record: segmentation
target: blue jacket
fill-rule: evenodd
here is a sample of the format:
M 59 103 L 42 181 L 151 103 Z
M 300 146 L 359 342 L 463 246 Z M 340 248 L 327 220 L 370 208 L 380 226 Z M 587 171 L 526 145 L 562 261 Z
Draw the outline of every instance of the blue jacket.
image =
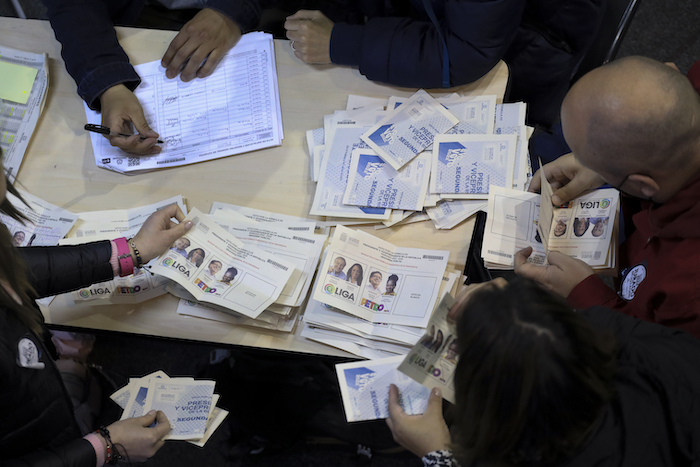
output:
M 451 87 L 475 81 L 492 69 L 503 58 L 509 66 L 510 76 L 507 100 L 528 102 L 528 123 L 549 126 L 557 119 L 561 102 L 569 86 L 570 79 L 597 32 L 604 12 L 605 0 L 432 0 L 432 6 L 449 54 L 449 77 Z M 377 1 L 373 0 L 357 0 L 368 19 L 362 26 L 336 22 L 332 33 L 330 52 L 333 63 L 357 67 L 369 79 L 405 87 L 442 88 L 443 44 L 435 26 L 428 17 L 422 0 Z

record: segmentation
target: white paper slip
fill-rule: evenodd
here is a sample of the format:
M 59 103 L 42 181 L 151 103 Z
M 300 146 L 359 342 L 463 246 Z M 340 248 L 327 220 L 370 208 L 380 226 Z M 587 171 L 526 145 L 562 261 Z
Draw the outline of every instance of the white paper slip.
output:
M 197 440 L 188 440 L 186 441 L 199 447 L 203 447 L 211 437 L 216 430 L 221 424 L 225 419 L 228 416 L 229 412 L 225 410 L 215 406 L 212 411 L 208 418 L 205 433 L 201 439 Z
M 319 271 L 320 279 L 314 289 L 312 298 L 372 322 L 424 327 L 427 323 L 436 303 L 441 282 L 449 257 L 449 251 L 429 250 L 397 247 L 362 231 L 355 231 L 343 226 L 337 226 Z
M 132 385 L 130 381 L 130 383 L 114 392 L 110 397 L 111 401 L 112 400 L 123 409 L 126 409 L 128 403 L 130 398 Z M 144 379 L 155 378 L 164 378 L 169 379 L 169 377 L 162 369 L 157 371 L 143 377 Z M 145 401 L 145 395 L 144 397 L 144 403 Z
M 451 201 L 443 200 L 436 205 L 436 207 L 426 208 L 426 212 L 434 224 L 437 229 L 451 229 L 474 214 L 478 211 L 487 209 L 487 202 L 479 200 L 455 200 Z
M 0 213 L 0 219 L 12 235 L 12 244 L 17 247 L 24 246 L 51 246 L 58 245 L 60 240 L 69 232 L 78 219 L 78 215 L 54 205 L 22 190 L 18 190 L 23 199 L 27 202 L 28 206 L 23 203 L 11 193 L 7 192 L 7 198 L 17 210 L 25 216 L 30 222 L 22 223 L 7 215 Z
M 424 387 L 396 369 L 403 359 L 403 356 L 375 360 L 337 364 L 336 369 L 346 416 L 348 422 L 388 418 L 388 397 L 390 384 L 394 384 L 398 387 L 400 396 L 399 402 L 404 411 L 410 415 L 422 414 L 426 410 L 430 393 L 430 389 Z
M 458 119 L 427 93 L 423 90 L 419 90 L 405 103 L 392 111 L 388 115 L 362 135 L 362 140 L 376 151 L 378 155 L 392 166 L 396 171 L 400 169 L 432 143 L 435 136 L 444 133 L 458 123 Z
M 446 134 L 493 134 L 494 132 L 496 105 L 496 96 L 478 96 L 466 98 L 462 97 L 456 99 L 441 101 L 453 115 L 459 119 L 458 123 L 446 132 Z
M 208 417 L 212 403 L 213 393 L 216 382 L 199 380 L 176 382 L 169 380 L 152 379 L 149 386 L 144 409 L 145 413 L 151 410 L 162 411 L 166 416 L 171 426 L 171 430 L 165 439 L 181 440 L 196 439 L 201 439 L 205 434 Z
M 355 110 L 363 108 L 385 108 L 387 105 L 387 98 L 379 98 L 364 96 L 350 94 L 347 99 L 346 110 Z
M 295 268 L 292 264 L 282 258 L 269 253 L 254 245 L 246 245 L 218 225 L 212 217 L 193 209 L 186 219 L 192 221 L 194 225 L 184 238 L 190 243 L 184 251 L 170 250 L 153 261 L 152 272 L 165 276 L 181 285 L 198 301 L 202 301 L 227 308 L 255 319 L 279 297 Z M 211 264 L 216 264 L 220 267 L 212 274 Z
M 151 381 L 156 379 L 161 380 L 166 380 L 179 383 L 185 381 L 192 381 L 194 378 L 170 378 L 159 376 L 153 376 L 149 375 L 142 378 L 132 378 L 129 382 L 129 388 L 130 396 L 123 413 L 122 412 L 121 420 L 129 418 L 140 417 L 149 411 L 146 408 L 146 403 Z
M 274 48 L 271 34 L 251 33 L 242 36 L 240 41 L 223 58 L 209 77 L 188 82 L 167 78 L 159 60 L 134 66 L 142 80 L 135 92 L 149 124 L 164 142 L 161 153 L 153 156 L 132 156 L 111 145 L 102 135 L 90 133 L 96 164 L 100 167 L 127 174 L 200 162 L 279 145 L 283 137 L 281 121 Z M 99 124 L 102 116 L 85 106 L 88 123 Z
M 414 211 L 422 210 L 430 174 L 430 154 L 419 155 L 399 171 L 393 168 L 379 157 L 374 151 L 367 149 L 355 149 L 352 154 L 352 161 L 348 183 L 343 200 L 343 204 Z
M 449 194 L 452 198 L 487 199 L 490 185 L 512 187 L 516 144 L 517 140 L 514 135 L 444 135 L 435 137 L 435 148 L 433 152 L 433 171 L 431 179 L 431 193 Z

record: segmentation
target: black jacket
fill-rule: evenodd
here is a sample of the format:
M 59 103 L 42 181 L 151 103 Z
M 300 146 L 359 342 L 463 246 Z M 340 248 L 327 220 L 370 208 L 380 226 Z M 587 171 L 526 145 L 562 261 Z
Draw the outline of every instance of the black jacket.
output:
M 528 123 L 549 126 L 557 120 L 561 102 L 568 89 L 571 77 L 591 43 L 601 24 L 606 0 L 432 0 L 431 4 L 448 50 L 450 83 L 452 87 L 472 82 L 482 77 L 502 58 L 508 64 L 510 73 L 508 97 L 510 102 L 523 101 L 528 102 Z M 330 50 L 333 63 L 358 67 L 369 79 L 400 86 L 424 88 L 442 88 L 443 44 L 437 29 L 427 15 L 423 0 L 358 0 L 361 9 L 369 17 L 363 26 L 337 22 L 332 33 Z
M 43 336 L 37 336 L 5 309 L 0 309 L 0 400 L 4 401 L 0 423 L 0 466 L 93 467 L 96 463 L 95 453 L 90 443 L 83 439 L 73 413 L 73 407 L 54 362 L 56 351 L 50 340 L 50 333 L 45 328 Z M 29 278 L 39 297 L 71 291 L 94 283 L 112 279 L 113 273 L 109 260 L 111 253 L 110 242 L 105 241 L 76 246 L 48 247 L 31 247 L 19 249 L 28 266 Z M 25 349 L 30 340 L 38 351 L 38 361 L 44 364 L 44 369 L 35 369 L 22 366 L 19 348 L 20 341 Z

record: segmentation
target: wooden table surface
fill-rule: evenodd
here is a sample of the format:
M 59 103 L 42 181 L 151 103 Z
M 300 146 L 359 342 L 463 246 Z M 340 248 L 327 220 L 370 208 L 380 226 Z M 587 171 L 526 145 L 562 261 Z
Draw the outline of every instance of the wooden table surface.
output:
M 29 52 L 49 54 L 49 90 L 45 107 L 22 163 L 17 179 L 21 187 L 41 198 L 73 212 L 136 207 L 181 194 L 186 198 L 187 205 L 208 212 L 213 201 L 218 201 L 308 218 L 316 184 L 310 180 L 308 156 L 305 149 L 305 131 L 323 126 L 323 116 L 345 108 L 348 94 L 382 97 L 411 95 L 416 89 L 398 88 L 369 81 L 354 68 L 306 65 L 295 58 L 287 41 L 275 40 L 275 50 L 285 139 L 281 146 L 206 162 L 133 176 L 122 175 L 96 167 L 89 136 L 83 129 L 86 120 L 83 102 L 77 95 L 75 83 L 65 70 L 58 43 L 48 22 L 1 17 L 0 22 L 0 44 Z M 47 323 L 89 329 L 106 330 L 173 338 L 332 355 L 348 355 L 343 352 L 299 337 L 300 325 L 294 333 L 284 333 L 234 326 L 212 321 L 181 316 L 176 313 L 177 298 L 167 295 L 136 305 L 84 306 L 70 308 L 53 306 L 44 312 Z M 470 220 L 451 230 L 436 230 L 431 221 L 375 231 L 371 226 L 361 228 L 399 246 L 442 249 L 451 251 L 449 266 L 461 270 L 464 266 L 473 224 Z M 160 59 L 176 32 L 117 27 L 118 38 L 134 65 Z M 505 63 L 501 62 L 481 80 L 466 86 L 444 90 L 428 90 L 433 96 L 458 91 L 503 96 L 508 73 Z

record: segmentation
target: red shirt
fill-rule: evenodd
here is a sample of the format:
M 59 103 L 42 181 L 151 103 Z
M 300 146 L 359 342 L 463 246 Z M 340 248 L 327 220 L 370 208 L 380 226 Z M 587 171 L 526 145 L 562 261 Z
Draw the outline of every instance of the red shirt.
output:
M 642 203 L 642 209 L 631 217 L 635 228 L 621 248 L 620 262 L 623 268 L 617 282 L 618 292 L 613 291 L 594 275 L 581 282 L 569 295 L 568 300 L 574 308 L 586 308 L 596 305 L 601 305 L 615 309 L 633 317 L 673 327 L 682 328 L 700 339 L 700 175 L 664 204 Z M 688 76 L 696 90 L 700 90 L 700 60 L 691 69 Z

